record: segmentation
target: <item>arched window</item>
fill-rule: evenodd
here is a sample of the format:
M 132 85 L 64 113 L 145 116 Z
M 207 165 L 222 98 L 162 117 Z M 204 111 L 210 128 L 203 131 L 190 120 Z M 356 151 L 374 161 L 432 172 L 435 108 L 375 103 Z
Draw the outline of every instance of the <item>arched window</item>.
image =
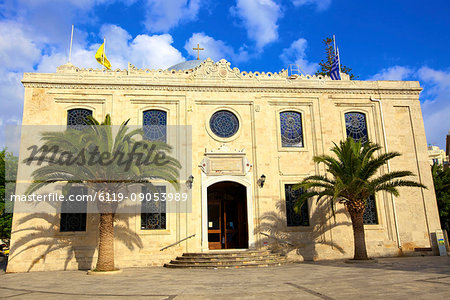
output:
M 280 126 L 282 147 L 303 147 L 303 140 L 302 121 L 301 114 L 297 112 L 291 111 L 280 112 Z
M 143 123 L 144 135 L 145 139 L 153 141 L 161 141 L 166 142 L 167 130 L 167 112 L 160 110 L 148 110 L 143 112 Z
M 347 137 L 351 137 L 356 141 L 361 141 L 364 145 L 368 140 L 368 134 L 367 127 L 366 118 L 365 114 L 357 112 L 348 112 L 350 113 L 345 113 L 345 119 L 346 131 Z
M 349 112 L 345 114 L 345 118 L 346 130 L 347 137 L 352 137 L 356 141 L 361 141 L 362 145 L 368 141 L 368 135 L 366 117 L 364 113 L 356 112 Z M 371 225 L 378 224 L 378 219 L 376 205 L 375 196 L 370 196 L 367 200 L 367 204 L 364 212 L 363 219 L 364 224 Z
M 60 218 L 60 232 L 86 231 L 86 222 L 87 202 L 84 201 L 80 202 L 63 201 L 62 204 Z M 85 122 L 89 116 L 92 116 L 92 111 L 88 109 L 78 108 L 74 109 L 68 110 L 67 115 L 67 126 L 73 129 L 82 130 L 86 124 Z M 75 186 L 70 189 L 69 194 L 74 196 L 79 195 L 87 195 L 88 191 L 86 187 L 79 186 Z
M 74 109 L 68 110 L 67 117 L 67 124 L 69 128 L 80 129 L 82 129 L 86 124 L 85 122 L 89 116 L 92 116 L 92 111 L 88 109 L 78 108 Z

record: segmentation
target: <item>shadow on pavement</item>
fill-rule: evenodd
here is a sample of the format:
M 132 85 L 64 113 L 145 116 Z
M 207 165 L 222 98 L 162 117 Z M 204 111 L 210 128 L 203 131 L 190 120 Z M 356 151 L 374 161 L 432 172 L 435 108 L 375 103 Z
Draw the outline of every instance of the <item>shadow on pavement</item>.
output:
M 428 256 L 430 257 L 404 257 L 382 258 L 376 258 L 377 262 L 367 262 L 349 263 L 345 260 L 323 261 L 317 261 L 313 262 L 309 261 L 301 262 L 303 264 L 310 264 L 318 266 L 353 268 L 388 270 L 393 270 L 411 272 L 428 272 L 432 273 L 450 275 L 450 257 Z M 438 264 L 436 264 L 436 260 L 440 260 Z

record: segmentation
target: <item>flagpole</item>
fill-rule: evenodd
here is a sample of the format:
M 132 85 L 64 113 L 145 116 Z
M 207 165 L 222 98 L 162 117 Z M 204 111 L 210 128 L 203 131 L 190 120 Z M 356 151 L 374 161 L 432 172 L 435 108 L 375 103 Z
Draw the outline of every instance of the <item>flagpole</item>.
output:
M 74 25 L 72 25 L 71 34 L 70 46 L 69 55 L 69 62 L 71 62 L 72 49 L 73 39 Z
M 104 70 L 103 68 L 105 67 L 104 63 L 105 53 L 106 42 L 106 38 L 104 36 L 104 41 L 103 46 L 104 44 L 103 49 L 102 60 L 102 71 Z
M 340 76 L 341 69 L 340 62 L 339 51 L 336 47 L 335 39 L 335 35 L 333 35 L 333 44 L 335 59 L 337 55 L 338 63 L 338 68 L 339 78 Z
M 334 48 L 333 46 L 334 54 L 336 57 L 336 46 L 335 39 L 335 35 L 333 35 L 333 40 Z
M 337 49 L 338 64 L 338 66 L 339 78 L 341 76 L 340 71 L 341 73 L 340 57 L 339 53 L 339 49 Z

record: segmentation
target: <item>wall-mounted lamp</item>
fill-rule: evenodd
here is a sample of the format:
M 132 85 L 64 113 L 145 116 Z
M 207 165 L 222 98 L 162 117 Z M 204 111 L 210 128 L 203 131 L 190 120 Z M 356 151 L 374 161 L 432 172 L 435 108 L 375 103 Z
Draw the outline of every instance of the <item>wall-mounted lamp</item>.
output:
M 257 183 L 260 188 L 262 188 L 264 185 L 266 177 L 263 173 L 260 178 L 261 179 L 258 179 Z
M 191 189 L 192 187 L 193 182 L 194 178 L 193 175 L 190 175 L 186 181 L 186 184 L 187 188 Z

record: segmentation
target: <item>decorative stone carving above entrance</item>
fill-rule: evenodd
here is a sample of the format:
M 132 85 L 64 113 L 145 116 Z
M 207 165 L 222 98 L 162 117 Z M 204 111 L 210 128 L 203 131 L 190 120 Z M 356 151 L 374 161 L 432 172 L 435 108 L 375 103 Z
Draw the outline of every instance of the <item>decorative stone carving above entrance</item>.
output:
M 230 149 L 227 145 L 223 144 L 217 149 L 211 150 L 205 149 L 205 157 L 201 162 L 199 166 L 203 172 L 207 175 L 211 176 L 220 175 L 236 175 L 245 176 L 251 170 L 252 166 L 248 160 L 244 149 L 239 150 L 235 149 L 234 150 Z

